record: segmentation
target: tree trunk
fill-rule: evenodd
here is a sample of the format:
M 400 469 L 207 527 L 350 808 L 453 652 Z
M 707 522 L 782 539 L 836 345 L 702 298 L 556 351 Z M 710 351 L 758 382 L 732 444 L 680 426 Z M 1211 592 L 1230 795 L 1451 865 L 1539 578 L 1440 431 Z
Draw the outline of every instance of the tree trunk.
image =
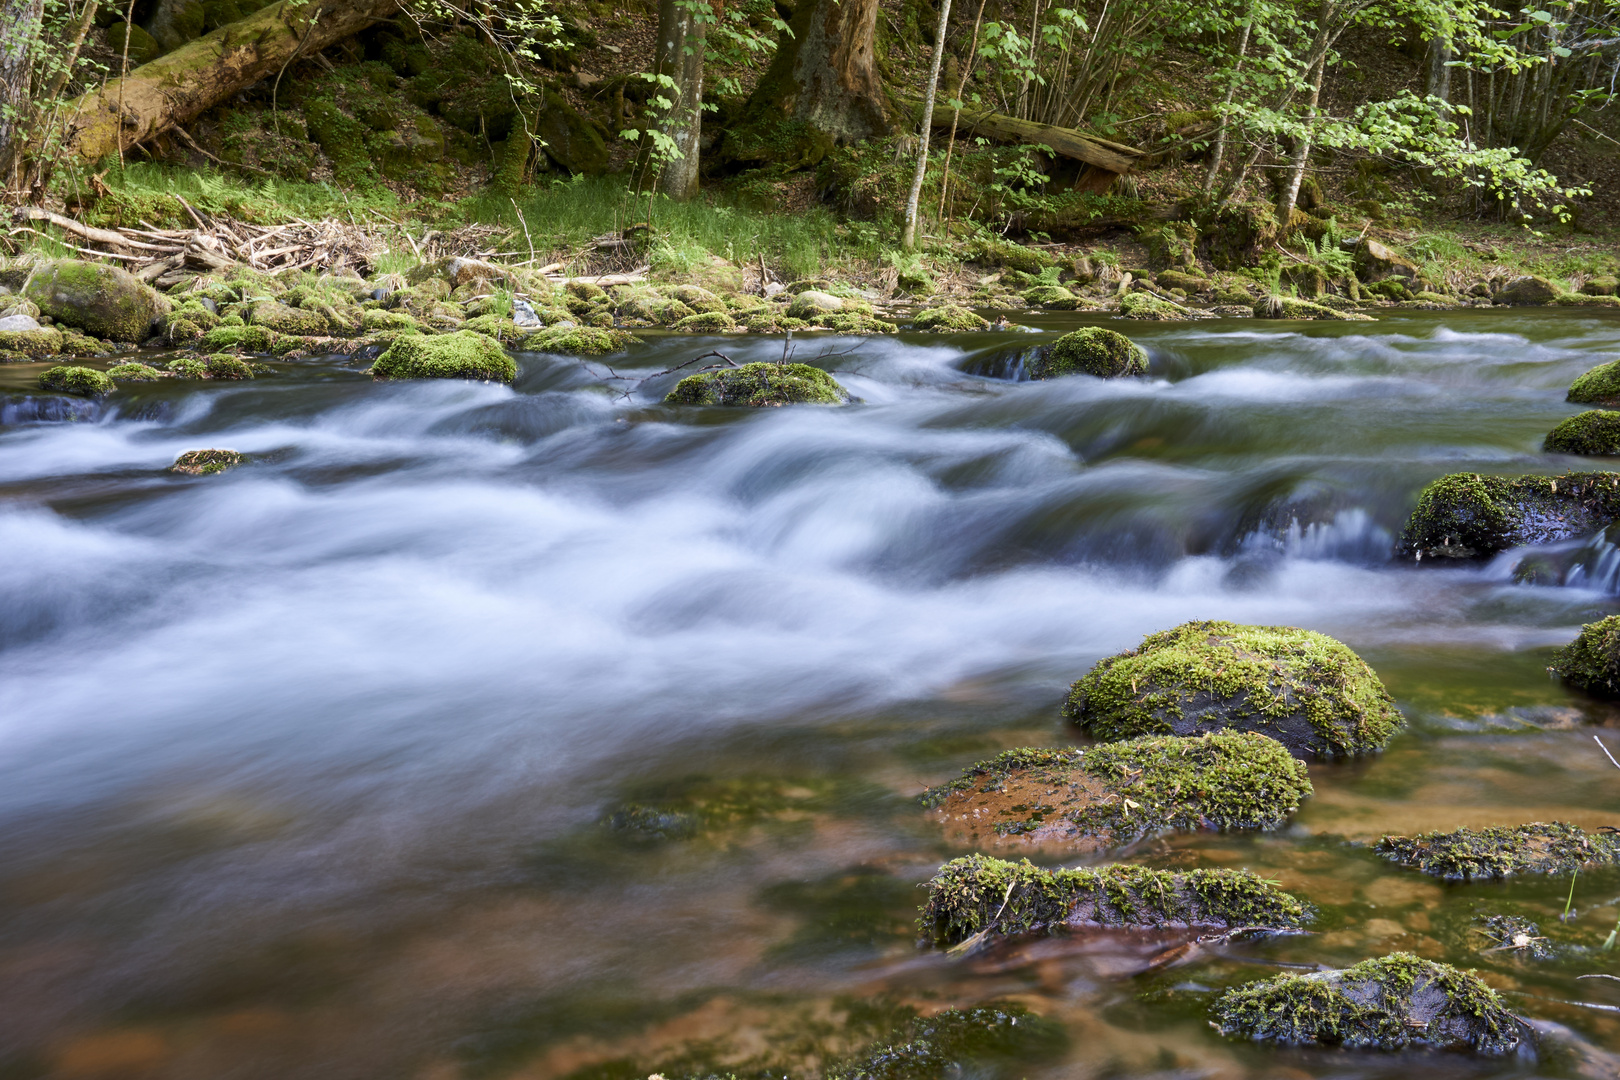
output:
M 0 35 L 0 187 L 10 189 L 16 184 L 29 108 L 33 97 L 31 83 L 35 47 L 39 39 L 43 17 L 43 0 L 0 0 L 0 26 L 5 29 Z
M 894 111 L 876 70 L 874 48 L 878 0 L 801 0 L 790 25 L 791 36 L 783 34 L 773 61 L 751 95 L 745 111 L 745 124 L 754 129 L 752 136 L 737 140 L 745 145 L 731 149 L 733 156 L 748 158 L 781 156 L 771 152 L 772 130 L 785 121 L 800 121 L 810 132 L 810 146 L 803 148 L 805 160 L 815 161 L 834 145 L 843 145 L 890 133 L 895 126 Z M 747 145 L 755 139 L 762 147 Z
M 298 56 L 309 56 L 397 11 L 397 0 L 313 0 L 296 7 L 284 0 L 219 29 L 86 94 L 74 104 L 64 153 L 91 162 L 154 137 L 170 127 L 185 125 L 225 98 L 285 68 Z
M 693 0 L 660 0 L 654 71 L 673 80 L 673 87 L 660 82 L 654 94 L 670 99 L 671 103 L 658 117 L 658 128 L 672 141 L 674 155 L 661 162 L 658 173 L 657 190 L 673 199 L 683 201 L 694 197 L 698 191 L 699 142 L 702 120 L 702 86 L 707 23 Z
M 1212 194 L 1225 157 L 1230 119 L 1229 113 L 1223 112 L 1219 121 L 1202 191 L 1207 196 Z M 1252 4 L 1244 21 L 1235 63 L 1231 73 L 1231 81 L 1222 104 L 1229 110 L 1235 98 L 1238 82 L 1247 54 L 1254 18 L 1254 12 Z
M 939 72 L 945 51 L 945 43 L 951 0 L 940 0 L 940 13 L 923 113 L 924 121 L 920 124 L 918 158 L 906 205 L 902 243 L 904 250 L 915 250 L 919 200 L 926 173 L 929 145 Z
M 1325 71 L 1325 61 L 1339 33 L 1333 26 L 1336 14 L 1332 2 L 1323 2 L 1318 15 L 1318 27 L 1308 67 L 1309 89 L 1305 110 L 1307 122 L 1316 118 Z M 1289 159 L 1289 164 L 1283 189 L 1278 201 L 1277 214 L 1281 228 L 1287 233 L 1294 211 L 1313 143 L 1313 131 L 1308 124 L 1305 131 L 1297 140 Z
M 1047 146 L 1059 154 L 1082 162 L 1114 175 L 1128 173 L 1145 153 L 1139 149 L 1097 138 L 1072 129 L 1023 120 L 1012 116 L 984 111 L 940 107 L 932 110 L 933 127 L 964 129 L 964 133 L 1012 142 L 1035 143 Z

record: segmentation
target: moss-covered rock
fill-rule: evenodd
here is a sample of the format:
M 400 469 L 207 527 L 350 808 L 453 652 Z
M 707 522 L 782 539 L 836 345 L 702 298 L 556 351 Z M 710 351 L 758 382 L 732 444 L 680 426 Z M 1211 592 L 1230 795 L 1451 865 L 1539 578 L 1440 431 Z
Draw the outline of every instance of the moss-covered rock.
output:
M 105 372 L 81 366 L 55 366 L 44 371 L 38 378 L 38 385 L 44 390 L 84 397 L 100 397 L 112 393 L 115 388 L 114 382 Z
M 23 289 L 23 295 L 37 305 L 42 313 L 56 321 L 110 341 L 138 343 L 146 339 L 159 319 L 170 310 L 170 302 L 155 290 L 126 271 L 112 266 L 67 260 L 57 260 L 36 266 Z
M 1353 258 L 1354 269 L 1362 282 L 1371 282 L 1396 277 L 1410 280 L 1418 276 L 1418 268 L 1414 262 L 1371 237 L 1363 237 L 1357 246 Z
M 276 353 L 282 351 L 284 336 L 262 326 L 231 325 L 228 319 L 222 321 L 221 325 L 203 335 L 200 343 L 201 347 L 211 352 L 220 352 L 226 350 L 236 350 L 249 353 Z
M 1106 658 L 1072 686 L 1063 713 L 1094 738 L 1110 742 L 1150 734 L 1190 735 L 1219 730 L 1254 731 L 1278 740 L 1296 756 L 1332 758 L 1378 751 L 1404 723 L 1376 673 L 1347 646 L 1322 634 L 1291 627 L 1247 626 L 1227 622 L 1195 621 L 1148 636 L 1137 649 Z
M 1400 552 L 1413 558 L 1483 559 L 1512 546 L 1549 543 L 1592 533 L 1620 518 L 1620 473 L 1596 472 L 1545 476 L 1497 476 L 1474 473 L 1451 474 L 1425 487 L 1401 537 Z
M 1021 1004 L 989 1004 L 969 1009 L 947 1009 L 929 1016 L 918 1016 L 897 1027 L 888 1037 L 850 1060 L 832 1065 L 824 1074 L 825 1080 L 939 1080 L 944 1077 L 974 1077 L 994 1075 L 993 1067 L 1009 1059 L 1023 1063 L 1059 1055 L 1067 1040 L 1063 1026 L 1034 1014 Z
M 991 267 L 1004 267 L 1035 276 L 1056 263 L 1053 257 L 1047 253 L 1005 241 L 991 240 L 979 240 L 968 254 L 971 261 Z
M 1620 406 L 1620 361 L 1614 361 L 1594 368 L 1584 373 L 1573 382 L 1565 399 L 1572 403 Z
M 1155 284 L 1164 289 L 1180 288 L 1190 294 L 1202 292 L 1211 289 L 1211 281 L 1201 274 L 1189 272 L 1185 270 L 1165 270 L 1155 276 Z
M 1601 696 L 1620 697 L 1620 616 L 1609 616 L 1596 622 L 1584 625 L 1575 640 L 1555 653 L 1547 670 L 1575 688 Z
M 1611 865 L 1620 860 L 1620 838 L 1607 833 L 1590 833 L 1562 822 L 1534 823 L 1513 827 L 1461 828 L 1451 832 L 1433 832 L 1414 836 L 1386 835 L 1377 842 L 1376 851 L 1395 862 L 1445 880 L 1460 881 L 1500 879 L 1522 873 L 1546 873 L 1565 874 L 1588 865 Z
M 1110 865 L 1086 869 L 1054 870 L 977 855 L 947 862 L 927 884 L 928 898 L 917 921 L 923 938 L 937 945 L 956 945 L 982 934 L 1056 933 L 1068 927 L 1157 928 L 1169 925 L 1204 930 L 1224 930 L 1242 927 L 1288 929 L 1301 928 L 1311 916 L 1308 906 L 1248 871 L 1203 868 L 1179 874 L 1132 865 Z
M 1372 317 L 1358 312 L 1339 311 L 1325 305 L 1292 297 L 1272 296 L 1261 299 L 1253 305 L 1254 318 L 1341 321 L 1373 321 Z
M 460 331 L 442 336 L 402 335 L 376 360 L 369 373 L 377 378 L 402 379 L 465 379 L 510 382 L 516 377 L 516 365 L 495 339 L 470 331 Z
M 898 332 L 898 325 L 878 318 L 867 312 L 856 310 L 847 310 L 820 315 L 817 319 L 816 324 L 841 333 L 858 335 L 889 334 Z
M 523 348 L 531 351 L 580 356 L 594 356 L 605 355 L 622 350 L 637 339 L 626 331 L 587 326 L 554 326 L 534 332 L 524 339 Z
M 1044 308 L 1050 310 L 1075 310 L 1082 304 L 1081 299 L 1068 288 L 1058 285 L 1042 285 L 1031 286 L 1020 294 L 1022 299 L 1031 306 Z
M 1144 291 L 1129 293 L 1120 300 L 1119 312 L 1123 317 L 1145 321 L 1183 321 L 1195 316 L 1187 309 L 1171 301 Z
M 1151 736 L 1084 750 L 1011 750 L 970 767 L 960 778 L 927 791 L 920 799 L 953 843 L 1056 846 L 1079 851 L 1106 850 L 1166 830 L 1272 829 L 1281 825 L 1313 791 L 1305 767 L 1273 739 L 1246 732 L 1213 734 L 1197 737 Z
M 218 380 L 247 380 L 256 377 L 252 365 L 229 353 L 216 353 L 206 359 L 206 378 Z
M 376 309 L 363 311 L 361 318 L 361 329 L 367 334 L 382 333 L 408 333 L 421 331 L 417 320 L 407 312 Z
M 171 375 L 186 379 L 206 379 L 208 375 L 208 365 L 206 360 L 194 357 L 182 357 L 171 361 L 166 365 L 166 369 Z
M 789 317 L 815 322 L 830 314 L 846 310 L 846 304 L 843 299 L 826 292 L 814 289 L 807 289 L 796 294 L 790 303 L 785 314 Z
M 1600 308 L 1620 308 L 1620 298 L 1607 295 L 1591 295 L 1576 293 L 1562 293 L 1555 298 L 1552 304 L 1563 307 Z
M 1620 456 L 1620 412 L 1597 410 L 1590 410 L 1561 421 L 1545 438 L 1543 448 L 1546 452 L 1593 456 Z
M 1524 275 L 1511 280 L 1492 296 L 1492 303 L 1498 305 L 1521 306 L 1536 306 L 1549 304 L 1556 300 L 1562 291 L 1546 278 L 1535 275 Z
M 168 471 L 179 474 L 194 475 L 208 475 L 225 471 L 240 464 L 245 460 L 244 455 L 234 450 L 222 449 L 204 449 L 185 452 L 179 455 Z
M 21 360 L 33 357 L 55 356 L 62 352 L 63 334 L 54 327 L 38 326 L 32 329 L 0 330 L 0 359 L 11 360 Z
M 681 320 L 696 314 L 690 307 L 677 300 L 650 292 L 630 296 L 619 302 L 618 311 L 623 318 L 641 320 L 654 325 L 673 326 Z
M 163 377 L 162 373 L 156 369 L 143 363 L 133 362 L 126 362 L 114 366 L 108 369 L 107 375 L 116 382 L 142 382 L 157 381 Z
M 254 304 L 249 310 L 247 322 L 251 325 L 265 328 L 277 334 L 301 336 L 323 336 L 331 332 L 331 326 L 326 316 L 318 311 L 290 307 L 274 300 L 265 300 Z
M 1592 296 L 1614 296 L 1620 289 L 1620 278 L 1607 275 L 1600 275 L 1590 279 L 1581 286 L 1580 292 L 1585 295 Z
M 1225 1035 L 1288 1045 L 1328 1045 L 1355 1049 L 1400 1050 L 1415 1046 L 1501 1055 L 1515 1050 L 1528 1029 L 1507 1010 L 1499 996 L 1476 975 L 1406 953 L 1396 953 L 1342 970 L 1282 975 L 1228 991 L 1216 1003 L 1217 1026 Z
M 680 404 L 767 407 L 795 404 L 843 405 L 849 402 L 849 396 L 833 377 L 823 370 L 804 364 L 751 363 L 739 367 L 699 373 L 683 378 L 665 398 L 666 404 Z
M 731 315 L 722 310 L 696 314 L 683 318 L 675 324 L 674 329 L 686 333 L 721 333 L 734 331 L 738 327 Z
M 668 292 L 670 297 L 687 305 L 694 313 L 703 314 L 728 311 L 728 305 L 725 299 L 707 289 L 695 284 L 683 284 L 675 287 Z
M 989 328 L 989 321 L 970 310 L 959 305 L 947 304 L 942 306 L 924 309 L 913 318 L 911 328 L 918 331 L 951 332 L 976 331 Z
M 1147 374 L 1148 358 L 1144 350 L 1122 334 L 1102 327 L 1086 327 L 1063 336 L 1048 349 L 1039 350 L 1029 366 L 1030 378 L 1041 380 L 1077 374 L 1108 378 Z

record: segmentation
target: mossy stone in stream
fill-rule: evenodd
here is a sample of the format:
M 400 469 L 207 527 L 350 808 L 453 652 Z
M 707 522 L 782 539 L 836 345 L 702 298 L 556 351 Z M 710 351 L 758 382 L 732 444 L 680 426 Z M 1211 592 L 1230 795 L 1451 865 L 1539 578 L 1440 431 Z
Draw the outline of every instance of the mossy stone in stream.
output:
M 1100 327 L 1087 327 L 1062 336 L 1049 349 L 1041 350 L 1030 365 L 1031 379 L 1047 379 L 1076 374 L 1083 374 L 1101 378 L 1113 378 L 1147 373 L 1148 361 L 1146 352 L 1123 334 Z
M 361 316 L 361 329 L 367 333 L 408 333 L 421 331 L 417 319 L 406 312 L 377 309 L 364 310 Z
M 1571 403 L 1606 405 L 1620 405 L 1620 361 L 1615 361 L 1592 368 L 1576 378 L 1570 387 L 1566 399 Z
M 961 305 L 949 304 L 922 310 L 912 319 L 911 328 L 919 331 L 952 332 L 976 331 L 987 329 L 990 325 L 989 321 Z
M 737 330 L 737 324 L 730 314 L 722 310 L 694 314 L 683 318 L 674 324 L 673 330 L 688 333 L 722 333 Z
M 1389 1051 L 1421 1047 L 1501 1055 L 1517 1049 L 1525 1030 L 1496 993 L 1476 975 L 1408 953 L 1396 953 L 1342 970 L 1282 975 L 1227 991 L 1215 1004 L 1216 1025 L 1222 1034 L 1287 1045 L 1325 1045 Z
M 1322 304 L 1290 297 L 1270 296 L 1260 300 L 1253 305 L 1254 318 L 1274 319 L 1345 321 L 1374 321 L 1372 317 L 1358 312 L 1340 311 Z
M 1620 697 L 1620 616 L 1610 616 L 1596 622 L 1584 625 L 1574 641 L 1556 651 L 1547 670 L 1575 688 L 1601 696 Z
M 598 356 L 620 351 L 638 339 L 628 332 L 592 326 L 552 326 L 532 333 L 525 338 L 522 346 L 525 350 L 577 356 Z
M 56 260 L 35 267 L 21 293 L 37 305 L 41 312 L 59 323 L 75 327 L 102 339 L 137 344 L 147 338 L 158 319 L 170 310 L 170 301 L 151 287 L 119 267 L 69 260 Z
M 1400 553 L 1417 558 L 1485 558 L 1512 546 L 1550 543 L 1592 533 L 1620 518 L 1620 472 L 1592 472 L 1547 476 L 1499 476 L 1474 473 L 1451 474 L 1425 487 L 1401 537 Z
M 1195 621 L 1148 636 L 1138 648 L 1102 660 L 1071 688 L 1063 713 L 1094 738 L 1111 742 L 1147 734 L 1189 735 L 1221 730 L 1254 731 L 1280 741 L 1294 756 L 1332 758 L 1378 751 L 1404 723 L 1387 691 L 1371 668 L 1347 646 L 1322 634 L 1291 627 L 1249 626 L 1217 621 Z
M 206 378 L 218 380 L 248 380 L 256 377 L 252 365 L 229 353 L 216 353 L 206 359 Z
M 33 357 L 53 356 L 63 352 L 63 334 L 57 328 L 42 326 L 33 329 L 13 330 L 0 330 L 0 359 L 11 360 L 21 360 Z
M 1132 292 L 1121 298 L 1119 308 L 1120 315 L 1126 318 L 1144 321 L 1183 321 L 1194 317 L 1189 310 L 1169 300 L 1145 291 Z
M 217 327 L 205 333 L 201 340 L 200 347 L 211 352 L 217 352 L 229 349 L 253 353 L 273 353 L 279 350 L 284 340 L 284 336 L 263 326 L 231 325 L 227 319 Z
M 833 1065 L 824 1072 L 825 1080 L 940 1080 L 943 1076 L 982 1076 L 984 1066 L 1014 1059 L 1020 1063 L 1057 1056 L 1068 1041 L 1063 1027 L 1016 1004 L 993 1003 L 969 1009 L 948 1009 L 930 1016 L 919 1016 L 890 1033 L 889 1038 L 849 1060 Z
M 136 362 L 126 362 L 114 366 L 108 369 L 107 375 L 116 382 L 142 382 L 157 381 L 163 377 L 161 372 L 154 368 L 145 364 Z
M 666 404 L 677 404 L 770 407 L 792 404 L 842 405 L 849 402 L 849 395 L 827 372 L 806 364 L 751 363 L 739 367 L 695 374 L 682 379 L 665 398 Z
M 949 839 L 979 841 L 978 828 L 985 827 L 1008 843 L 1060 845 L 1068 849 L 1100 850 L 1168 830 L 1274 829 L 1282 824 L 1313 793 L 1306 767 L 1277 742 L 1257 733 L 1213 733 L 1197 737 L 1151 736 L 1079 750 L 1018 749 L 973 765 L 960 778 L 925 792 L 919 799 L 945 825 Z
M 1036 285 L 1025 290 L 1020 294 L 1022 299 L 1031 306 L 1036 306 L 1051 310 L 1073 310 L 1079 307 L 1082 301 L 1077 295 L 1067 288 L 1056 285 Z
M 516 377 L 516 364 L 493 338 L 470 331 L 460 331 L 440 336 L 402 335 L 377 359 L 370 371 L 375 378 L 404 379 L 465 379 L 510 382 Z
M 38 378 L 38 385 L 44 390 L 84 397 L 101 397 L 112 393 L 115 388 L 114 381 L 105 372 L 81 366 L 55 366 L 44 371 Z
M 1215 930 L 1243 928 L 1294 929 L 1304 926 L 1312 913 L 1306 904 L 1248 871 L 1213 869 L 1173 872 L 1120 863 L 1092 868 L 1048 870 L 1026 861 L 1016 863 L 976 854 L 946 863 L 927 884 L 928 896 L 917 923 L 923 939 L 938 945 L 955 945 L 984 932 L 1005 935 L 1042 931 L 1055 933 L 1065 927 L 1149 928 L 1169 926 Z
M 1545 438 L 1543 448 L 1545 452 L 1597 456 L 1609 456 L 1620 455 L 1620 412 L 1601 410 L 1590 410 L 1561 421 Z
M 1392 861 L 1448 881 L 1461 881 L 1499 879 L 1523 873 L 1568 873 L 1588 865 L 1609 865 L 1620 861 L 1620 838 L 1611 833 L 1588 833 L 1572 824 L 1536 822 L 1518 826 L 1434 832 L 1412 836 L 1386 835 L 1379 840 L 1375 850 Z
M 183 452 L 169 469 L 170 472 L 191 475 L 209 475 L 221 472 L 240 464 L 245 460 L 243 455 L 237 451 L 224 449 L 205 449 Z

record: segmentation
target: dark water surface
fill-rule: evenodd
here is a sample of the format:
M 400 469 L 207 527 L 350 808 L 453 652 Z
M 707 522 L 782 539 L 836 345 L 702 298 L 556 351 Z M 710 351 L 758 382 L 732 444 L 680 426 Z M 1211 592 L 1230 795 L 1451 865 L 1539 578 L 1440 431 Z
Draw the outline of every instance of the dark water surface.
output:
M 1556 472 L 1581 463 L 1539 453 L 1574 376 L 1620 354 L 1620 320 L 1587 312 L 1412 313 L 1369 324 L 1202 323 L 1127 327 L 1153 354 L 1152 380 L 1015 382 L 1024 335 L 797 340 L 797 357 L 830 368 L 864 403 L 846 409 L 672 410 L 657 404 L 672 376 L 619 396 L 604 364 L 527 354 L 516 385 L 374 384 L 347 361 L 285 363 L 251 384 L 168 382 L 70 409 L 26 396 L 39 364 L 0 368 L 0 767 L 0 1077 L 597 1077 L 724 1068 L 803 1075 L 880 1029 L 887 1010 L 1018 1001 L 1062 1025 L 1066 1042 L 982 1073 L 989 1078 L 1613 1075 L 1620 1042 L 1620 982 L 1575 978 L 1620 967 L 1600 946 L 1620 917 L 1620 870 L 1579 875 L 1567 923 L 1568 878 L 1456 887 L 1388 867 L 1354 842 L 1397 831 L 1548 820 L 1620 825 L 1620 775 L 1591 737 L 1620 749 L 1620 710 L 1568 693 L 1544 674 L 1548 650 L 1620 604 L 1601 575 L 1582 588 L 1513 585 L 1510 565 L 1420 570 L 1391 562 L 1392 542 L 1423 483 L 1453 470 Z M 1377 760 L 1311 767 L 1318 794 L 1282 835 L 1170 837 L 1131 854 L 1151 866 L 1235 865 L 1263 871 L 1322 907 L 1314 936 L 1229 946 L 1186 965 L 1143 973 L 1147 942 L 1042 939 L 958 960 L 914 948 L 917 888 L 952 851 L 908 797 L 1002 747 L 1071 742 L 1057 710 L 1065 688 L 1097 659 L 1189 617 L 1302 625 L 1341 637 L 1377 667 L 1412 724 Z M 1297 965 L 1347 964 L 1399 948 L 1475 967 L 1553 1035 L 1539 1057 L 1382 1056 L 1266 1049 L 1223 1041 L 1205 1022 L 1215 990 Z M 612 368 L 645 375 L 719 346 L 739 361 L 780 357 L 782 339 L 653 337 Z M 1551 962 L 1489 953 L 1469 921 L 1482 910 L 1530 914 L 1565 954 Z M 203 479 L 163 472 L 180 451 L 214 445 L 254 455 L 252 465 Z M 667 836 L 611 826 L 662 820 Z M 1048 331 L 1083 320 L 1043 315 Z

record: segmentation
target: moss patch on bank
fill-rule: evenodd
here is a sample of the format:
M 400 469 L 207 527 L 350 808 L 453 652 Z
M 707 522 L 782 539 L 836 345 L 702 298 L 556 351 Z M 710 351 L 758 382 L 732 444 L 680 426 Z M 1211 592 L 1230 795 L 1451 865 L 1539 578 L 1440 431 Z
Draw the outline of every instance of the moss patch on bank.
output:
M 676 404 L 769 407 L 791 404 L 843 405 L 851 398 L 830 374 L 807 364 L 750 363 L 739 367 L 695 374 L 682 379 L 665 398 L 665 404 Z
M 1111 742 L 1147 734 L 1190 735 L 1219 730 L 1254 731 L 1278 740 L 1297 756 L 1342 757 L 1379 750 L 1405 723 L 1375 672 L 1348 647 L 1326 635 L 1291 627 L 1247 626 L 1227 622 L 1195 621 L 1148 636 L 1137 649 L 1106 658 L 1072 686 L 1063 713 L 1094 738 Z
M 1416 558 L 1478 559 L 1514 546 L 1550 543 L 1592 533 L 1620 517 L 1620 472 L 1590 472 L 1548 476 L 1499 476 L 1474 473 L 1450 474 L 1425 487 L 1399 541 L 1401 554 Z
M 1026 861 L 1015 863 L 977 854 L 946 863 L 926 886 L 929 894 L 918 921 L 922 938 L 937 945 L 952 946 L 982 933 L 1015 934 L 1075 927 L 1146 928 L 1167 926 L 1216 930 L 1250 927 L 1284 930 L 1302 927 L 1312 914 L 1307 905 L 1246 870 L 1202 869 L 1179 873 L 1123 864 L 1071 870 L 1047 870 Z
M 1572 824 L 1536 822 L 1518 826 L 1434 832 L 1412 836 L 1386 835 L 1377 842 L 1376 850 L 1391 861 L 1449 881 L 1492 880 L 1527 873 L 1568 873 L 1584 866 L 1613 864 L 1620 860 L 1620 837 L 1609 833 L 1588 833 Z

